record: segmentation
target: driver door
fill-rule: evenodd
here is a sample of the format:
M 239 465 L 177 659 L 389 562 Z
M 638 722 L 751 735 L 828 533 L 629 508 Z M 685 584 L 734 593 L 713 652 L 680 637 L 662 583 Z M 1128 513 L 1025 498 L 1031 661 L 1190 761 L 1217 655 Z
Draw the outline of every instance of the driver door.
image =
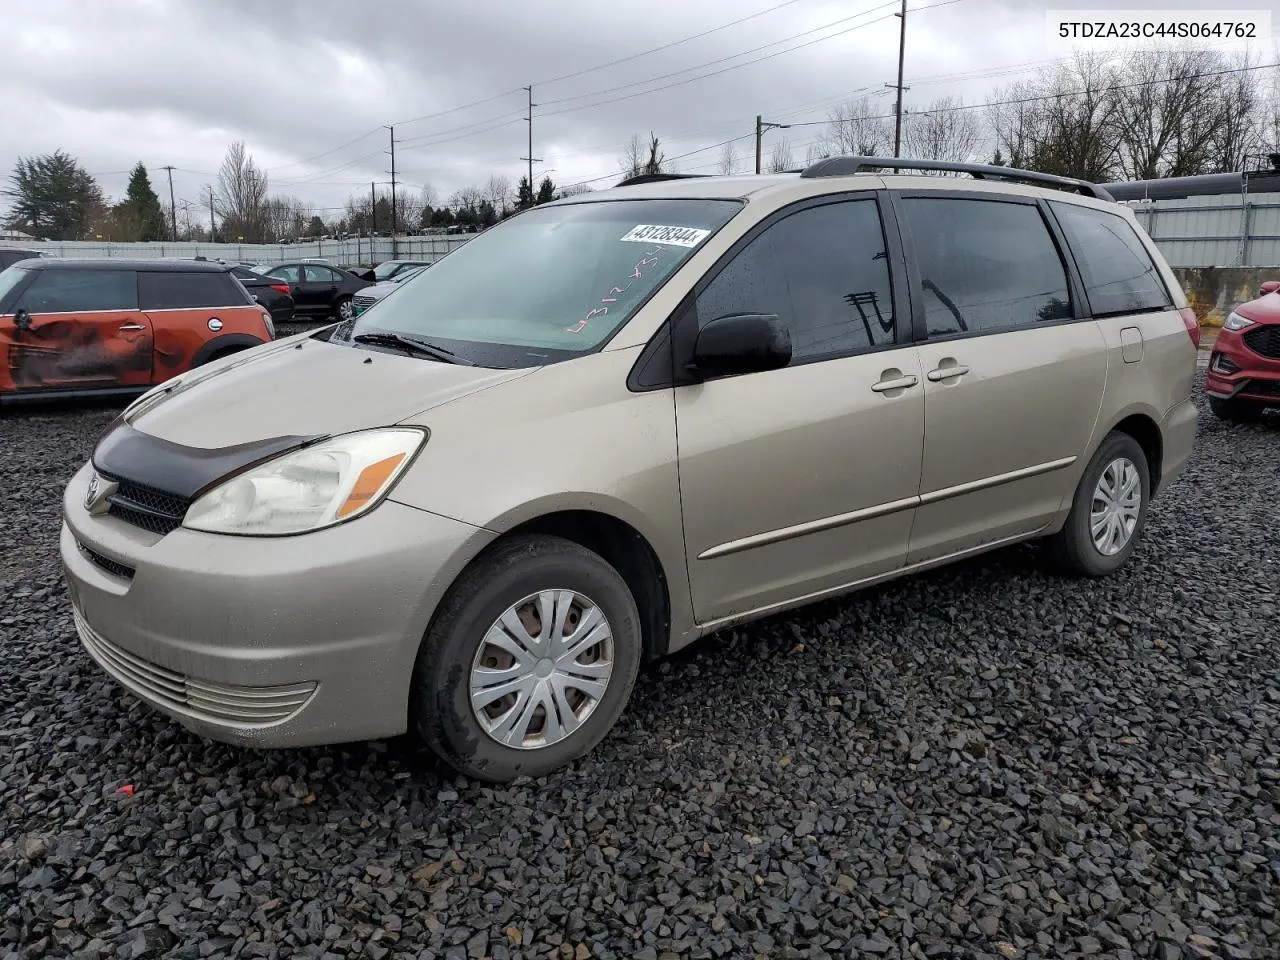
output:
M 13 314 L 0 319 L 0 343 L 8 376 L 15 389 L 77 389 L 150 385 L 154 345 L 150 320 L 139 310 L 136 272 L 124 269 L 47 267 L 38 271 L 14 303 Z M 18 324 L 18 313 L 26 311 L 23 325 Z

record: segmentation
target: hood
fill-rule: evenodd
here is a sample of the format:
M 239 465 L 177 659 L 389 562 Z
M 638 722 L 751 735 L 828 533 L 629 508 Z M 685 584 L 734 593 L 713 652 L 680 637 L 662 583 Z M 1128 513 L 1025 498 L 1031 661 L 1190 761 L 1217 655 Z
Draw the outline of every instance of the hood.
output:
M 1240 304 L 1233 311 L 1245 318 L 1261 324 L 1273 324 L 1280 323 L 1280 293 L 1270 293 Z
M 313 340 L 304 334 L 232 357 L 178 378 L 174 389 L 127 418 L 137 430 L 175 443 L 202 448 L 217 448 L 286 435 L 332 435 L 358 429 L 393 424 L 450 401 L 533 372 L 537 368 L 492 370 Z

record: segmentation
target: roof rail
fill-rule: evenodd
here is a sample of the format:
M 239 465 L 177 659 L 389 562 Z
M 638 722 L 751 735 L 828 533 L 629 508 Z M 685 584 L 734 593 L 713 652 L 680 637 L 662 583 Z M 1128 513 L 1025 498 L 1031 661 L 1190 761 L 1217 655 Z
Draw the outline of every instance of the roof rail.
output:
M 627 178 L 619 182 L 616 186 L 625 186 L 670 180 L 710 176 L 710 174 L 672 173 L 652 173 L 648 174 L 642 174 Z
M 817 161 L 806 168 L 801 174 L 802 178 L 843 176 L 880 168 L 907 169 L 969 173 L 976 179 L 1018 180 L 1069 188 L 1086 196 L 1108 201 L 1115 199 L 1104 187 L 1087 181 L 1015 168 L 983 164 L 908 158 L 885 158 L 865 156 L 836 156 Z

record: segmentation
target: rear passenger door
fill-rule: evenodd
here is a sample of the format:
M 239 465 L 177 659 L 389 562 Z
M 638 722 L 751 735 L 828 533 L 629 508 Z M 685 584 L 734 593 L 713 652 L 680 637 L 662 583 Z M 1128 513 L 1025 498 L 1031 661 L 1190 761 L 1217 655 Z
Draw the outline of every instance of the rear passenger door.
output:
M 1075 463 L 1085 454 L 1099 411 L 1108 369 L 1104 339 L 1089 315 L 1063 257 L 1065 246 L 1042 204 L 1033 198 L 924 191 L 895 194 L 908 252 L 916 333 L 924 373 L 925 437 L 919 508 L 912 534 L 908 564 L 925 562 L 1034 532 L 1053 519 L 1072 490 Z
M 337 272 L 326 266 L 317 264 L 302 264 L 303 276 L 302 289 L 304 298 L 308 308 L 318 314 L 327 315 L 338 295 L 342 277 Z
M 675 393 L 680 485 L 688 569 L 697 620 L 703 625 L 830 591 L 897 569 L 904 563 L 919 484 L 924 425 L 922 375 L 916 350 L 898 324 L 907 311 L 900 252 L 890 214 L 873 195 L 863 193 L 803 203 L 776 213 L 742 239 L 719 269 L 700 283 L 675 320 L 675 371 L 683 369 L 699 327 L 721 316 L 744 313 L 776 314 L 790 330 L 794 353 L 789 367 L 677 386 Z
M 304 296 L 301 264 L 290 264 L 275 268 L 265 275 L 273 279 L 279 280 L 287 284 L 290 289 L 290 294 L 294 300 L 295 308 L 298 312 L 307 312 L 309 308 Z
M 33 271 L 34 277 L 14 304 L 14 311 L 27 310 L 30 325 L 21 330 L 12 315 L 0 321 L 0 348 L 14 389 L 84 389 L 142 385 L 149 383 L 152 363 L 152 341 L 150 325 L 138 306 L 137 276 L 132 269 L 68 269 L 58 268 Z
M 153 330 L 155 383 L 162 382 L 190 368 L 200 348 L 227 328 L 240 325 L 237 317 L 248 305 L 245 294 L 226 271 L 200 271 L 159 270 L 139 273 L 139 293 Z

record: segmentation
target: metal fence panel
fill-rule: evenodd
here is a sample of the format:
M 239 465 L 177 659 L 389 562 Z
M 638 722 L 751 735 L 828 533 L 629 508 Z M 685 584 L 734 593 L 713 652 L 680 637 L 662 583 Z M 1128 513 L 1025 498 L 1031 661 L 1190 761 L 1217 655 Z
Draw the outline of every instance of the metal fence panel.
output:
M 95 259 L 112 258 L 146 259 L 203 257 L 253 263 L 309 258 L 328 259 L 340 264 L 371 264 L 392 258 L 393 242 L 390 238 L 350 238 L 345 240 L 311 241 L 288 244 L 260 244 L 177 242 L 119 243 L 97 241 L 30 241 L 0 240 L 0 247 L 30 249 L 58 257 Z M 397 238 L 394 243 L 396 257 L 403 259 L 438 259 L 469 240 L 470 235 L 431 235 L 419 237 Z

